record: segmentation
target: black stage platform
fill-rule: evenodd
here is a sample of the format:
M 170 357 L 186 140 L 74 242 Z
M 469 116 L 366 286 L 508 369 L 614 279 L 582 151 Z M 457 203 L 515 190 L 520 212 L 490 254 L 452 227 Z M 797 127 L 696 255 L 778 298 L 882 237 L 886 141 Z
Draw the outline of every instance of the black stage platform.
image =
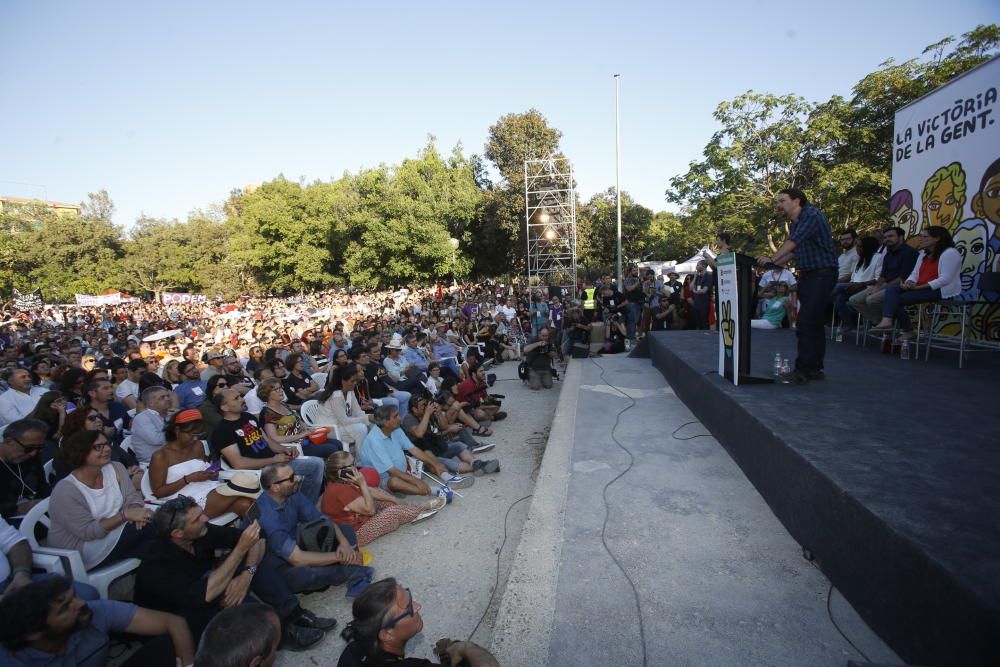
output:
M 974 354 L 959 371 L 955 354 L 935 350 L 929 363 L 881 354 L 875 344 L 856 348 L 852 338 L 828 345 L 825 380 L 798 387 L 783 384 L 734 386 L 717 376 L 717 338 L 713 332 L 658 332 L 647 337 L 651 359 L 679 396 L 729 452 L 795 539 L 815 556 L 822 569 L 878 634 L 907 662 L 932 665 L 1000 665 L 1000 373 L 1000 358 Z M 794 332 L 753 332 L 753 373 L 771 375 L 776 350 L 794 359 Z

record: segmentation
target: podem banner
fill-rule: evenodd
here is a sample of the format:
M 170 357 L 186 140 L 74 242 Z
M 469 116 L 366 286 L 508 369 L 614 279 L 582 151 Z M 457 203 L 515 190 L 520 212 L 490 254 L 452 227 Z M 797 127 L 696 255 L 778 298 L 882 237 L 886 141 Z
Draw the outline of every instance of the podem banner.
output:
M 728 253 L 717 257 L 718 287 L 717 321 L 719 325 L 719 357 L 718 372 L 721 377 L 731 377 L 734 384 L 739 385 L 739 327 L 732 324 L 739 321 L 739 303 L 737 285 L 736 253 Z
M 203 303 L 207 301 L 207 297 L 201 294 L 178 293 L 168 292 L 163 292 L 161 295 L 161 300 L 163 304 L 188 304 L 192 303 L 197 304 Z
M 961 274 L 962 292 L 958 299 L 973 301 L 982 298 L 996 301 L 998 294 L 980 294 L 979 279 L 983 272 L 997 270 L 1000 259 L 1000 91 L 1000 57 L 996 57 L 897 111 L 895 115 L 890 215 L 894 223 L 905 230 L 910 244 L 916 246 L 918 233 L 926 226 L 942 226 L 949 230 L 963 259 Z M 995 340 L 1000 336 L 1000 304 L 993 303 L 974 307 L 973 330 Z M 956 317 L 940 323 L 939 334 L 957 335 L 961 324 Z

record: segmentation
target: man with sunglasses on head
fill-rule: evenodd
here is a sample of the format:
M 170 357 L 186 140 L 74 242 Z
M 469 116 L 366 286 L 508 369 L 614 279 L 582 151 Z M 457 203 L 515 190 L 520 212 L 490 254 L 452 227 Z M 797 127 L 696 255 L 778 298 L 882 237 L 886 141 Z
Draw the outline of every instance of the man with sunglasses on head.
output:
M 388 665 L 403 667 L 433 667 L 440 664 L 419 658 L 405 658 L 406 643 L 423 630 L 423 620 L 420 614 L 421 605 L 413 599 L 410 589 L 402 587 L 394 578 L 387 578 L 372 584 L 352 604 L 353 619 L 341 634 L 348 643 L 338 660 L 338 667 L 380 667 Z M 486 649 L 471 642 L 442 639 L 435 644 L 435 653 L 447 664 L 474 667 L 499 667 L 499 663 Z
M 186 619 L 196 642 L 211 619 L 224 609 L 235 607 L 249 600 L 248 593 L 252 593 L 275 609 L 281 622 L 284 648 L 296 651 L 304 650 L 322 640 L 326 631 L 336 626 L 336 619 L 319 617 L 300 606 L 298 599 L 277 573 L 282 561 L 268 553 L 257 520 L 242 529 L 212 525 L 202 508 L 192 499 L 182 495 L 165 502 L 154 514 L 152 521 L 158 535 L 137 572 L 135 591 L 135 602 L 142 606 L 178 614 Z M 238 489 L 239 494 L 256 498 L 261 491 L 247 487 Z M 220 560 L 215 556 L 219 553 L 227 554 Z
M 9 424 L 3 434 L 3 439 L 0 445 L 0 514 L 7 519 L 25 514 L 36 504 L 50 495 L 51 489 L 45 478 L 41 462 L 38 455 L 45 445 L 45 439 L 48 427 L 43 421 L 31 419 L 22 419 Z

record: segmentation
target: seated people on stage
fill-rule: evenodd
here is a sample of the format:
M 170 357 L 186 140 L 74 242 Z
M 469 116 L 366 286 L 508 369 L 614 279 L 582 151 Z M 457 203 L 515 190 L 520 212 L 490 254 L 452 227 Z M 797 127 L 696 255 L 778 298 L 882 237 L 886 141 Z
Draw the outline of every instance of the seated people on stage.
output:
M 759 317 L 762 317 L 762 313 L 768 308 L 768 300 L 775 297 L 777 293 L 777 285 L 783 282 L 786 286 L 789 298 L 796 288 L 796 279 L 793 273 L 789 269 L 782 267 L 775 267 L 765 271 L 758 281 L 758 305 L 757 312 Z
M 7 666 L 72 665 L 79 667 L 102 667 L 109 664 L 110 633 L 124 633 L 157 638 L 150 641 L 119 665 L 123 667 L 173 667 L 191 664 L 194 658 L 194 645 L 186 622 L 181 617 L 140 607 L 130 603 L 110 600 L 85 601 L 76 596 L 69 580 L 62 577 L 53 577 L 43 581 L 30 583 L 0 600 L 0 664 Z
M 0 446 L 0 514 L 7 519 L 24 515 L 35 505 L 49 495 L 51 490 L 43 472 L 39 454 L 45 446 L 45 439 L 48 426 L 39 420 L 21 419 L 9 424 L 4 431 Z
M 786 316 L 790 323 L 794 323 L 796 314 L 788 293 L 788 286 L 780 282 L 775 288 L 774 296 L 768 300 L 768 305 L 761 319 L 753 319 L 750 323 L 751 327 L 756 329 L 771 330 L 780 329 Z
M 888 286 L 901 284 L 911 273 L 918 257 L 918 251 L 906 243 L 904 231 L 899 227 L 890 227 L 883 230 L 883 246 L 881 272 L 875 283 L 849 298 L 849 305 L 871 322 L 880 322 L 882 315 L 882 306 L 885 296 L 885 291 Z
M 211 448 L 214 456 L 221 456 L 231 468 L 257 470 L 274 463 L 286 463 L 294 468 L 303 478 L 302 493 L 314 502 L 319 498 L 322 485 L 324 464 L 322 459 L 310 456 L 301 456 L 296 448 L 269 443 L 256 417 L 246 412 L 244 399 L 236 390 L 229 388 L 217 393 L 215 398 L 223 418 L 212 435 Z
M 326 442 L 317 444 L 307 439 L 308 430 L 297 413 L 285 402 L 285 391 L 276 377 L 261 382 L 257 390 L 258 396 L 266 403 L 259 416 L 268 442 L 279 446 L 300 445 L 306 455 L 319 457 L 324 459 L 334 452 L 342 450 L 343 446 L 340 441 L 332 438 Z
M 393 531 L 402 525 L 413 521 L 424 511 L 441 509 L 447 502 L 445 497 L 439 496 L 420 505 L 410 505 L 402 502 L 391 493 L 379 488 L 370 488 L 364 476 L 355 465 L 355 457 L 349 452 L 336 452 L 326 462 L 327 485 L 324 490 L 320 510 L 335 523 L 349 525 L 356 531 L 358 547 L 365 546 L 377 538 Z
M 359 367 L 352 361 L 345 365 L 335 367 L 328 375 L 324 389 L 315 396 L 317 403 L 312 416 L 312 423 L 317 426 L 337 426 L 339 434 L 345 438 L 345 443 L 356 448 L 362 443 L 369 430 L 368 424 L 373 422 L 371 417 L 363 411 L 355 393 L 355 389 L 359 380 Z
M 324 631 L 337 625 L 334 619 L 319 618 L 300 606 L 297 598 L 276 571 L 282 562 L 268 552 L 257 520 L 242 529 L 211 525 L 204 511 L 190 498 L 181 496 L 159 507 L 151 520 L 158 534 L 136 575 L 135 601 L 142 606 L 177 614 L 185 618 L 196 642 L 210 620 L 222 610 L 243 604 L 250 592 L 273 607 L 281 618 L 286 648 L 301 650 L 321 641 Z M 220 561 L 216 553 L 227 553 Z
M 289 589 L 296 593 L 322 591 L 330 586 L 346 584 L 348 597 L 359 594 L 371 581 L 373 569 L 362 565 L 354 531 L 350 526 L 328 523 L 334 534 L 333 542 L 326 551 L 311 551 L 298 545 L 299 527 L 323 518 L 314 501 L 297 492 L 299 478 L 288 464 L 271 464 L 261 471 L 261 484 L 264 492 L 258 500 L 260 526 L 267 541 L 267 550 L 281 560 L 277 570 Z
M 931 226 L 920 231 L 920 254 L 913 270 L 904 283 L 887 287 L 883 309 L 883 318 L 871 331 L 875 332 L 892 330 L 894 321 L 901 331 L 900 338 L 907 341 L 914 336 L 914 330 L 904 307 L 914 304 L 932 302 L 954 297 L 961 293 L 961 278 L 962 256 L 955 248 L 951 234 L 945 227 Z
M 282 641 L 282 624 L 274 609 L 268 605 L 255 602 L 249 602 L 225 609 L 215 616 L 206 628 L 200 640 L 193 667 L 273 667 L 277 659 L 278 648 Z M 299 646 L 286 640 L 285 647 L 291 650 L 305 650 L 309 645 Z M 321 632 L 317 642 L 323 637 Z
M 395 406 L 384 405 L 375 409 L 375 428 L 367 436 L 358 455 L 358 465 L 374 468 L 380 475 L 379 489 L 410 495 L 433 495 L 431 489 L 422 479 L 418 479 L 408 472 L 404 452 L 422 461 L 429 470 L 439 476 L 446 473 L 447 469 L 432 456 L 415 447 L 402 430 L 400 415 Z
M 141 401 L 147 407 L 133 418 L 131 446 L 140 463 L 148 463 L 155 452 L 165 443 L 164 428 L 169 409 L 171 404 L 170 399 L 171 392 L 163 387 L 150 387 L 141 393 Z
M 56 484 L 52 492 L 49 508 L 51 525 L 47 542 L 53 547 L 73 549 L 81 552 L 83 563 L 88 570 L 128 558 L 141 558 L 145 553 L 153 536 L 153 529 L 147 524 L 153 512 L 145 508 L 142 496 L 136 489 L 124 466 L 111 460 L 111 444 L 103 433 L 96 431 L 80 431 L 64 442 L 57 455 L 72 472 Z
M 33 558 L 31 546 L 26 537 L 0 517 L 0 600 L 20 588 L 33 582 L 50 578 L 55 575 L 33 573 Z M 99 600 L 99 593 L 93 586 L 80 582 L 73 582 L 73 586 L 78 596 L 85 600 Z
M 231 493 L 225 484 L 220 484 L 217 472 L 210 469 L 210 457 L 206 454 L 200 437 L 203 429 L 199 410 L 184 410 L 168 421 L 166 428 L 167 443 L 154 454 L 148 471 L 150 486 L 155 497 L 161 499 L 172 498 L 180 493 L 191 498 L 203 508 L 209 518 L 215 518 L 229 512 L 244 516 L 256 495 Z
M 354 667 L 395 664 L 416 665 L 432 667 L 438 663 L 405 657 L 407 642 L 423 630 L 423 620 L 420 614 L 421 605 L 415 601 L 409 589 L 402 586 L 393 578 L 387 578 L 370 585 L 367 590 L 354 601 L 352 608 L 352 620 L 345 628 L 341 636 L 348 642 L 338 662 L 337 667 Z M 471 667 L 499 667 L 497 660 L 485 649 L 469 641 L 453 641 L 449 639 L 442 639 L 437 642 L 435 650 L 439 656 L 447 655 L 449 665 L 467 665 Z
M 841 321 L 841 333 L 852 324 L 853 313 L 848 306 L 848 301 L 850 297 L 866 289 L 875 283 L 880 275 L 883 257 L 878 251 L 881 245 L 877 239 L 871 236 L 857 239 L 855 251 L 858 258 L 851 276 L 847 282 L 837 282 L 832 292 L 832 299 L 834 308 Z
M 45 388 L 33 385 L 30 372 L 26 369 L 15 368 L 8 371 L 5 378 L 9 388 L 0 395 L 0 426 L 25 418 L 30 414 L 41 397 L 46 392 Z

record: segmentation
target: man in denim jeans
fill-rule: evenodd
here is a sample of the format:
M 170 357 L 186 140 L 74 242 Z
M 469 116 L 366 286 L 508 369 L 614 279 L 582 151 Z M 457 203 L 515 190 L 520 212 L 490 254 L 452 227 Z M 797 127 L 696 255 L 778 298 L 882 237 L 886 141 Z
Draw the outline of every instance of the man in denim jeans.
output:
M 362 566 L 355 533 L 351 526 L 332 524 L 337 548 L 330 552 L 306 551 L 297 544 L 298 526 L 323 518 L 315 504 L 297 491 L 301 479 L 288 464 L 277 463 L 265 467 L 261 472 L 261 486 L 264 492 L 259 498 L 256 506 L 259 511 L 259 524 L 267 540 L 267 549 L 283 562 L 277 570 L 290 589 L 295 593 L 321 591 L 333 585 L 347 584 L 347 596 L 352 597 L 364 590 L 372 578 L 373 568 Z
M 760 256 L 756 259 L 761 266 L 783 266 L 794 257 L 799 275 L 798 292 L 800 306 L 796 327 L 798 351 L 794 370 L 780 376 L 783 382 L 800 386 L 811 380 L 824 380 L 825 334 L 824 326 L 826 306 L 837 279 L 838 265 L 829 224 L 824 214 L 815 207 L 810 205 L 804 193 L 796 187 L 780 190 L 776 203 L 779 214 L 784 214 L 792 223 L 789 237 L 772 257 Z

